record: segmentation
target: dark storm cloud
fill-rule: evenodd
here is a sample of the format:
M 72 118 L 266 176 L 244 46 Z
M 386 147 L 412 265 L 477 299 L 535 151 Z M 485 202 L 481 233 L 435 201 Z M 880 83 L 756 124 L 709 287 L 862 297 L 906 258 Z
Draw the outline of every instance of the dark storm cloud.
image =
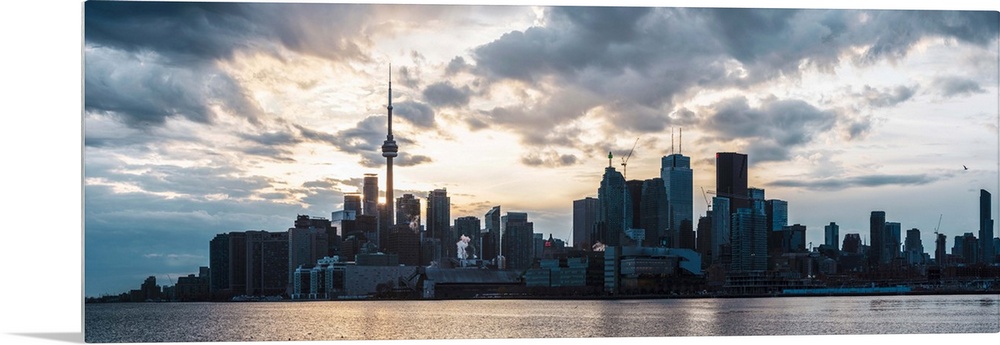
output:
M 461 88 L 454 87 L 450 82 L 445 81 L 432 84 L 423 90 L 423 98 L 432 105 L 437 106 L 447 106 L 458 107 L 468 105 L 472 89 L 467 85 Z
M 933 80 L 931 86 L 934 90 L 934 92 L 939 94 L 944 97 L 965 96 L 986 92 L 976 81 L 966 78 L 952 76 L 947 77 L 939 77 Z
M 242 50 L 270 50 L 279 45 L 297 52 L 335 59 L 366 59 L 361 47 L 369 43 L 355 39 L 364 28 L 363 23 L 371 10 L 370 6 L 317 4 L 214 3 L 178 2 L 86 2 L 84 9 L 84 38 L 88 45 L 106 46 L 130 52 L 154 51 L 175 63 L 186 64 L 193 62 L 232 58 L 235 53 Z
M 579 88 L 591 93 L 590 99 L 603 106 L 628 104 L 606 114 L 610 124 L 624 130 L 665 127 L 669 120 L 653 114 L 671 112 L 676 98 L 705 90 L 735 88 L 747 90 L 758 84 L 780 78 L 797 78 L 801 71 L 812 68 L 830 72 L 846 58 L 858 64 L 869 64 L 903 57 L 921 40 L 930 37 L 953 38 L 961 42 L 985 46 L 997 38 L 997 13 L 993 12 L 810 10 L 762 9 L 609 8 L 560 7 L 550 9 L 550 19 L 546 25 L 510 32 L 471 51 L 476 66 L 471 70 L 482 77 L 487 85 L 508 80 L 534 83 L 544 80 L 553 82 L 561 89 Z M 560 117 L 547 113 L 560 100 L 546 99 L 524 108 L 524 116 L 533 126 L 512 127 L 528 137 L 536 127 L 552 127 L 575 119 L 580 115 Z M 889 90 L 875 90 L 868 101 L 873 106 L 890 106 L 909 99 L 915 90 L 907 86 Z M 489 124 L 504 124 L 495 115 L 475 119 Z M 864 132 L 862 123 L 857 123 L 856 135 Z M 649 109 L 649 112 L 628 112 L 627 109 Z M 775 142 L 796 141 L 794 135 Z M 469 121 L 474 128 L 483 127 L 477 122 Z
M 798 179 L 792 180 L 778 180 L 767 183 L 768 186 L 785 187 L 797 187 L 812 190 L 822 190 L 826 191 L 835 190 L 839 190 L 857 187 L 876 187 L 894 185 L 922 185 L 932 183 L 952 176 L 947 174 L 942 175 L 912 174 L 910 175 L 868 175 L 837 179 L 832 178 L 807 181 Z
M 141 128 L 146 126 L 163 124 L 168 117 L 181 117 L 200 123 L 211 123 L 216 114 L 211 106 L 220 105 L 225 111 L 254 121 L 262 115 L 260 109 L 233 79 L 212 67 L 196 66 L 192 68 L 164 64 L 155 56 L 130 56 L 117 52 L 104 49 L 88 49 L 86 55 L 84 86 L 84 106 L 87 111 L 113 115 L 129 126 Z
M 768 99 L 758 108 L 752 108 L 744 97 L 734 97 L 720 102 L 712 106 L 701 124 L 715 140 L 747 139 L 750 143 L 748 149 L 755 157 L 754 161 L 759 162 L 786 159 L 793 148 L 810 142 L 814 136 L 829 130 L 836 124 L 837 114 L 831 111 L 820 110 L 800 100 L 786 100 Z

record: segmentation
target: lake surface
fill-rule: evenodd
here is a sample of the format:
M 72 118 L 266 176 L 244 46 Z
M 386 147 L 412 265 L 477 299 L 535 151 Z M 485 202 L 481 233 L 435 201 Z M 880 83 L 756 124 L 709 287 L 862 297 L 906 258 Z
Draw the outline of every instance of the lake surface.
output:
M 85 305 L 84 333 L 86 342 L 280 341 L 295 340 L 449 339 L 556 338 L 711 336 L 963 333 L 1000 333 L 1000 295 L 941 295 L 933 296 L 794 297 L 702 299 L 617 300 L 455 300 L 433 301 L 343 301 L 215 303 L 121 303 Z

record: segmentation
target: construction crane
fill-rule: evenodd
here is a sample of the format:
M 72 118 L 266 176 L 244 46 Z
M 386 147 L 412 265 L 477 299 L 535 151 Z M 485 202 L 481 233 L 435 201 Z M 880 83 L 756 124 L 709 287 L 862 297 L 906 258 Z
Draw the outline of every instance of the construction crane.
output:
M 939 228 L 941 223 L 942 217 L 943 219 L 943 215 L 942 213 L 939 217 L 939 220 L 937 225 L 934 230 L 934 234 L 937 235 L 939 234 Z
M 708 212 L 709 211 L 710 211 L 712 206 L 707 197 L 707 195 L 705 189 L 702 187 L 700 187 L 703 193 L 703 196 L 705 200 Z
M 640 138 L 638 136 L 632 148 L 626 156 L 622 158 L 622 162 L 621 164 L 623 167 L 623 178 L 627 178 L 627 162 L 630 157 L 632 154 Z

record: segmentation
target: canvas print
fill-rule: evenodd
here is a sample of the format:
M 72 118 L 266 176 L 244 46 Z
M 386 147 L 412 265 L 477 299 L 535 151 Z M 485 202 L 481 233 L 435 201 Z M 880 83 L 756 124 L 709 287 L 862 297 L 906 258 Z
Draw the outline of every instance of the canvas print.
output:
M 485 5 L 91 1 L 83 3 L 84 335 L 88 343 L 145 342 L 583 338 L 877 334 L 999 333 L 1000 327 L 1000 240 L 997 229 L 998 202 L 1000 14 L 992 11 Z

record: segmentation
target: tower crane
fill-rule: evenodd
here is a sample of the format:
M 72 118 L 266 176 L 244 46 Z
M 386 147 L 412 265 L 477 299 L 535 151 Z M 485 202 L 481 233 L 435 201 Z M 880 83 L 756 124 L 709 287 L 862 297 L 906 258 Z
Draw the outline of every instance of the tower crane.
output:
M 702 191 L 706 204 L 707 208 L 706 209 L 710 211 L 712 206 L 708 198 L 707 200 L 707 195 L 705 189 L 702 187 L 700 187 Z
M 627 174 L 627 162 L 630 157 L 632 154 L 640 138 L 638 136 L 632 148 L 626 156 L 622 158 L 622 162 L 621 164 L 623 167 L 623 178 L 626 178 Z
M 939 217 L 939 220 L 937 225 L 934 230 L 934 234 L 937 235 L 939 234 L 939 229 L 941 222 L 941 220 L 943 216 L 943 214 L 942 213 Z

